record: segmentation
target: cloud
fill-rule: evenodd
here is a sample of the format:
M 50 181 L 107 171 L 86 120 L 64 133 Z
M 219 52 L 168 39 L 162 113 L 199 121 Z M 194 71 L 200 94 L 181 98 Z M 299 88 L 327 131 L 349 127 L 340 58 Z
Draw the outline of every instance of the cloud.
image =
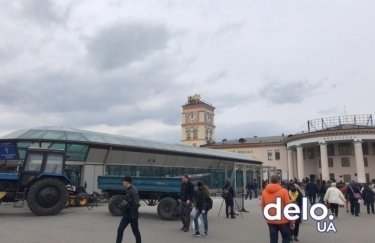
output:
M 23 2 L 23 12 L 26 16 L 30 17 L 40 23 L 60 23 L 65 21 L 69 14 L 71 5 L 71 2 L 64 2 L 64 4 L 59 3 L 55 1 L 49 0 L 28 0 Z
M 301 103 L 305 99 L 309 97 L 319 86 L 308 81 L 295 81 L 284 83 L 273 81 L 275 82 L 270 82 L 263 85 L 260 90 L 259 93 L 262 98 L 271 103 L 278 104 L 297 103 Z
M 134 22 L 132 23 L 119 23 L 108 26 L 98 31 L 98 32 L 87 44 L 87 49 L 89 54 L 89 58 L 101 69 L 111 69 L 125 66 L 133 62 L 142 60 L 155 51 L 164 49 L 166 46 L 170 36 L 166 27 L 160 24 L 140 22 Z

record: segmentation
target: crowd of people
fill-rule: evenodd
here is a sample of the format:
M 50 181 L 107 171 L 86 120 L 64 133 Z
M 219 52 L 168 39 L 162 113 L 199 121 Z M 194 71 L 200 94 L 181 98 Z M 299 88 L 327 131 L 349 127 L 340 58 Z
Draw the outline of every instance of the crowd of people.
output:
M 374 208 L 375 196 L 375 185 L 371 184 L 362 185 L 355 182 L 346 183 L 331 181 L 317 181 L 305 179 L 303 183 L 292 180 L 288 182 L 282 182 L 279 176 L 273 175 L 269 181 L 263 181 L 262 188 L 261 207 L 264 208 L 271 203 L 275 203 L 277 198 L 281 198 L 283 207 L 291 203 L 295 204 L 302 212 L 304 195 L 302 188 L 304 188 L 305 195 L 308 199 L 310 207 L 318 202 L 323 203 L 331 210 L 331 214 L 337 218 L 339 215 L 339 207 L 345 207 L 347 212 L 357 217 L 360 215 L 360 203 L 363 202 L 366 207 L 368 214 L 375 214 Z M 210 194 L 209 188 L 200 180 L 194 185 L 187 174 L 182 177 L 181 189 L 178 201 L 178 214 L 182 223 L 181 231 L 185 232 L 189 232 L 191 223 L 191 212 L 195 206 L 195 211 L 193 221 L 194 231 L 194 236 L 198 237 L 202 236 L 200 232 L 200 218 L 202 218 L 204 231 L 203 236 L 208 237 L 208 212 L 213 208 L 213 201 Z M 137 243 L 141 243 L 141 235 L 139 230 L 138 221 L 139 216 L 138 209 L 140 205 L 138 193 L 136 189 L 132 184 L 132 177 L 124 177 L 123 184 L 126 190 L 126 194 L 124 199 L 118 206 L 124 211 L 124 215 L 118 227 L 117 238 L 116 242 L 122 242 L 123 234 L 127 226 L 130 225 Z M 270 243 L 277 243 L 280 232 L 284 243 L 294 241 L 299 241 L 299 236 L 301 220 L 301 215 L 297 214 L 297 220 L 289 221 L 283 214 L 280 220 L 267 220 L 269 231 Z M 236 194 L 229 178 L 222 189 L 222 197 L 225 203 L 225 207 L 226 217 L 234 219 L 235 215 L 234 207 Z M 245 199 L 258 198 L 259 186 L 256 180 L 250 180 L 246 186 Z
M 290 203 L 296 204 L 302 210 L 303 196 L 304 198 L 302 187 L 304 187 L 305 196 L 308 200 L 311 207 L 318 202 L 325 204 L 331 211 L 331 213 L 336 219 L 339 215 L 339 207 L 346 207 L 346 212 L 358 217 L 360 214 L 360 205 L 362 201 L 366 208 L 368 214 L 375 214 L 374 208 L 375 194 L 375 184 L 360 184 L 353 181 L 349 183 L 330 181 L 318 181 L 306 179 L 301 184 L 294 180 L 287 182 L 282 182 L 279 176 L 275 175 L 271 177 L 270 182 L 266 181 L 263 182 L 263 190 L 261 202 L 262 209 L 269 203 L 275 203 L 277 198 L 281 198 L 284 206 Z M 286 243 L 294 241 L 299 241 L 299 231 L 301 220 L 301 215 L 300 214 L 297 220 L 290 221 L 283 216 L 280 220 L 266 221 L 269 227 L 270 243 L 278 243 L 279 231 L 282 237 L 282 242 Z

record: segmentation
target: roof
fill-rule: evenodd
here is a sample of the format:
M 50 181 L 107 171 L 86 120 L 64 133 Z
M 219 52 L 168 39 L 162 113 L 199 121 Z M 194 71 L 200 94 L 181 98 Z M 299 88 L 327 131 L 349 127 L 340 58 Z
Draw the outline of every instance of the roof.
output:
M 262 137 L 258 137 L 254 136 L 256 137 L 244 138 L 237 139 L 231 140 L 223 140 L 222 142 L 218 142 L 206 145 L 208 146 L 223 145 L 227 145 L 246 144 L 263 144 L 268 143 L 266 144 L 273 143 L 283 143 L 283 141 L 285 138 L 285 136 L 272 136 Z
M 231 160 L 234 162 L 257 163 L 262 164 L 256 158 L 246 155 L 210 149 L 176 144 L 171 144 L 149 140 L 124 136 L 81 130 L 71 128 L 50 126 L 42 127 L 16 131 L 0 138 L 0 140 L 30 140 L 76 142 L 90 144 L 100 144 L 123 147 L 127 147 L 151 150 L 165 151 L 177 153 L 195 155 L 218 158 L 220 159 Z

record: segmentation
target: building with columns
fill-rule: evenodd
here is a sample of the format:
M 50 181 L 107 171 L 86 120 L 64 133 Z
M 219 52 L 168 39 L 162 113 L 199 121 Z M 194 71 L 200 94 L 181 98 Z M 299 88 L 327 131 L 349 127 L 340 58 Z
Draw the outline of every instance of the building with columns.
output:
M 259 160 L 263 162 L 264 170 L 263 178 L 269 177 L 269 171 L 280 174 L 284 180 L 291 179 L 297 179 L 301 181 L 305 178 L 311 178 L 327 180 L 331 179 L 347 182 L 354 180 L 360 183 L 370 182 L 375 179 L 375 127 L 372 119 L 372 115 L 348 115 L 312 120 L 307 122 L 308 127 L 306 132 L 284 136 L 242 138 L 233 140 L 222 140 L 221 142 L 203 145 L 205 147 L 252 155 Z

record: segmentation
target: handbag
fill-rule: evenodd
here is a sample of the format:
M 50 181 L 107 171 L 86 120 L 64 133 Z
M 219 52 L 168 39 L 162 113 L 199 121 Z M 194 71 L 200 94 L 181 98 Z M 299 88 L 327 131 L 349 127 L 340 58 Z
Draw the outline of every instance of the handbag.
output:
M 350 188 L 352 192 L 355 199 L 362 199 L 362 197 L 360 193 L 353 192 L 355 191 L 353 189 L 351 185 Z

